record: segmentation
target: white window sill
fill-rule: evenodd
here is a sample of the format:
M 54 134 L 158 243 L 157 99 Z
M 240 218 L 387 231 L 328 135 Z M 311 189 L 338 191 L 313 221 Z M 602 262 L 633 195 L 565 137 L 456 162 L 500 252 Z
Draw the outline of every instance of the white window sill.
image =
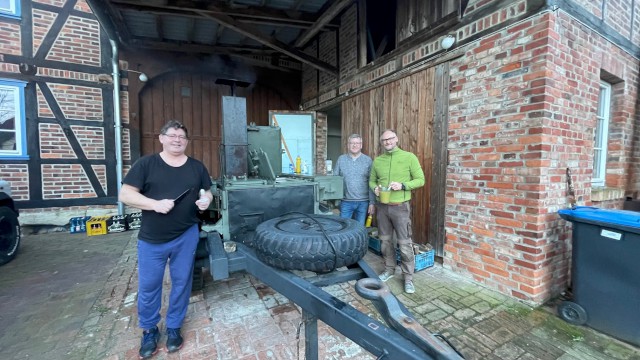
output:
M 600 202 L 610 200 L 617 200 L 625 198 L 625 190 L 623 189 L 602 187 L 593 187 L 591 193 L 591 198 L 592 202 Z

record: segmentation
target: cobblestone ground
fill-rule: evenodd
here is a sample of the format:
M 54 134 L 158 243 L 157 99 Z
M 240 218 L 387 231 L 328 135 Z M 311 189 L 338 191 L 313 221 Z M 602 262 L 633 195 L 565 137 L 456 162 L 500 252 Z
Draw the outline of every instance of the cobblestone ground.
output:
M 115 235 L 112 242 L 95 242 L 96 247 L 104 246 L 104 250 L 91 249 L 86 261 L 106 264 L 94 275 L 88 262 L 71 267 L 67 275 L 52 279 L 43 277 L 37 270 L 14 274 L 15 269 L 0 272 L 0 317 L 3 325 L 0 329 L 0 359 L 137 359 L 140 335 L 135 306 L 137 284 L 135 242 L 131 232 Z M 533 308 L 462 279 L 437 265 L 414 275 L 417 292 L 410 295 L 403 294 L 398 275 L 388 282 L 390 288 L 428 331 L 446 336 L 462 353 L 466 359 L 559 359 L 563 360 L 640 359 L 640 349 L 587 328 L 569 325 L 556 316 L 552 305 Z M 161 350 L 153 359 L 223 359 L 228 360 L 261 359 L 304 359 L 304 331 L 299 307 L 247 273 L 234 273 L 229 280 L 214 282 L 207 277 L 204 290 L 194 292 L 183 329 L 186 342 L 181 352 L 169 354 Z M 319 359 L 372 359 L 376 358 L 328 326 L 319 324 Z M 370 302 L 359 297 L 354 291 L 352 282 L 324 288 L 332 295 L 366 314 L 380 319 Z M 39 282 L 51 282 L 47 300 L 35 301 L 28 288 Z M 382 270 L 381 258 L 369 253 L 365 259 L 375 269 Z M 71 282 L 86 278 L 87 284 L 72 285 L 73 292 L 55 282 L 65 283 L 64 276 Z M 68 239 L 52 237 L 41 242 L 55 241 L 58 248 Z M 55 254 L 49 252 L 38 258 L 43 262 Z M 7 300 L 18 304 L 6 307 Z

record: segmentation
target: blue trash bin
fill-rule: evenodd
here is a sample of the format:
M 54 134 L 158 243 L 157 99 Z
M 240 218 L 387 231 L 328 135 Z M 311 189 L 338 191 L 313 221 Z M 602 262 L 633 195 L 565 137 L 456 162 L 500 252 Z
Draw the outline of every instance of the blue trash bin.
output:
M 572 285 L 573 301 L 566 301 L 560 304 L 558 310 L 559 316 L 569 323 L 580 325 L 585 324 L 597 330 L 633 344 L 640 346 L 640 213 L 631 211 L 604 209 L 580 206 L 573 209 L 560 210 L 559 215 L 564 219 L 573 222 L 572 251 Z

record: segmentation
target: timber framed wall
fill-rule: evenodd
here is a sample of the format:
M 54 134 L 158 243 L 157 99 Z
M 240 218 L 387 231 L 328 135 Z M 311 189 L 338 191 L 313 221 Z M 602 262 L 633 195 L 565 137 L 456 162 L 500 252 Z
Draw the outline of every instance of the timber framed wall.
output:
M 0 159 L 0 177 L 11 182 L 16 203 L 20 210 L 22 223 L 51 224 L 64 225 L 70 217 L 106 213 L 114 209 L 117 199 L 114 129 L 112 70 L 110 64 L 111 48 L 89 6 L 82 0 L 21 1 L 21 16 L 17 19 L 0 17 L 0 26 L 3 34 L 0 38 L 0 79 L 11 79 L 26 82 L 24 104 L 26 116 L 27 158 L 16 159 L 4 158 Z M 123 93 L 124 112 L 123 122 L 127 122 L 126 94 Z M 126 141 L 122 147 L 128 148 Z

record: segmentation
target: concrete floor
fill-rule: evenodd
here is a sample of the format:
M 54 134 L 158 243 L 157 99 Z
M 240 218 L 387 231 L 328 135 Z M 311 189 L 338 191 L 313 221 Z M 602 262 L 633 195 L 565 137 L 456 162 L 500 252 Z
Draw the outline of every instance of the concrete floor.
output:
M 25 236 L 18 257 L 12 262 L 0 268 L 0 359 L 137 359 L 140 331 L 137 327 L 136 302 L 137 281 L 135 231 L 91 237 L 84 234 L 52 233 Z M 417 292 L 411 295 L 403 294 L 398 276 L 388 282 L 391 289 L 428 331 L 445 335 L 468 359 L 559 359 L 563 360 L 640 359 L 640 349 L 588 328 L 569 325 L 555 315 L 553 305 L 533 308 L 456 276 L 437 265 L 417 273 L 414 278 Z M 207 276 L 204 290 L 193 293 L 183 332 L 187 341 L 181 352 L 169 354 L 161 350 L 153 359 L 304 359 L 304 334 L 299 307 L 247 273 L 234 273 L 229 280 L 214 282 Z M 319 359 L 377 359 L 327 325 L 319 326 Z M 379 318 L 371 303 L 357 295 L 351 282 L 324 288 L 332 295 L 368 315 Z M 381 258 L 371 253 L 365 259 L 376 270 L 382 270 Z

